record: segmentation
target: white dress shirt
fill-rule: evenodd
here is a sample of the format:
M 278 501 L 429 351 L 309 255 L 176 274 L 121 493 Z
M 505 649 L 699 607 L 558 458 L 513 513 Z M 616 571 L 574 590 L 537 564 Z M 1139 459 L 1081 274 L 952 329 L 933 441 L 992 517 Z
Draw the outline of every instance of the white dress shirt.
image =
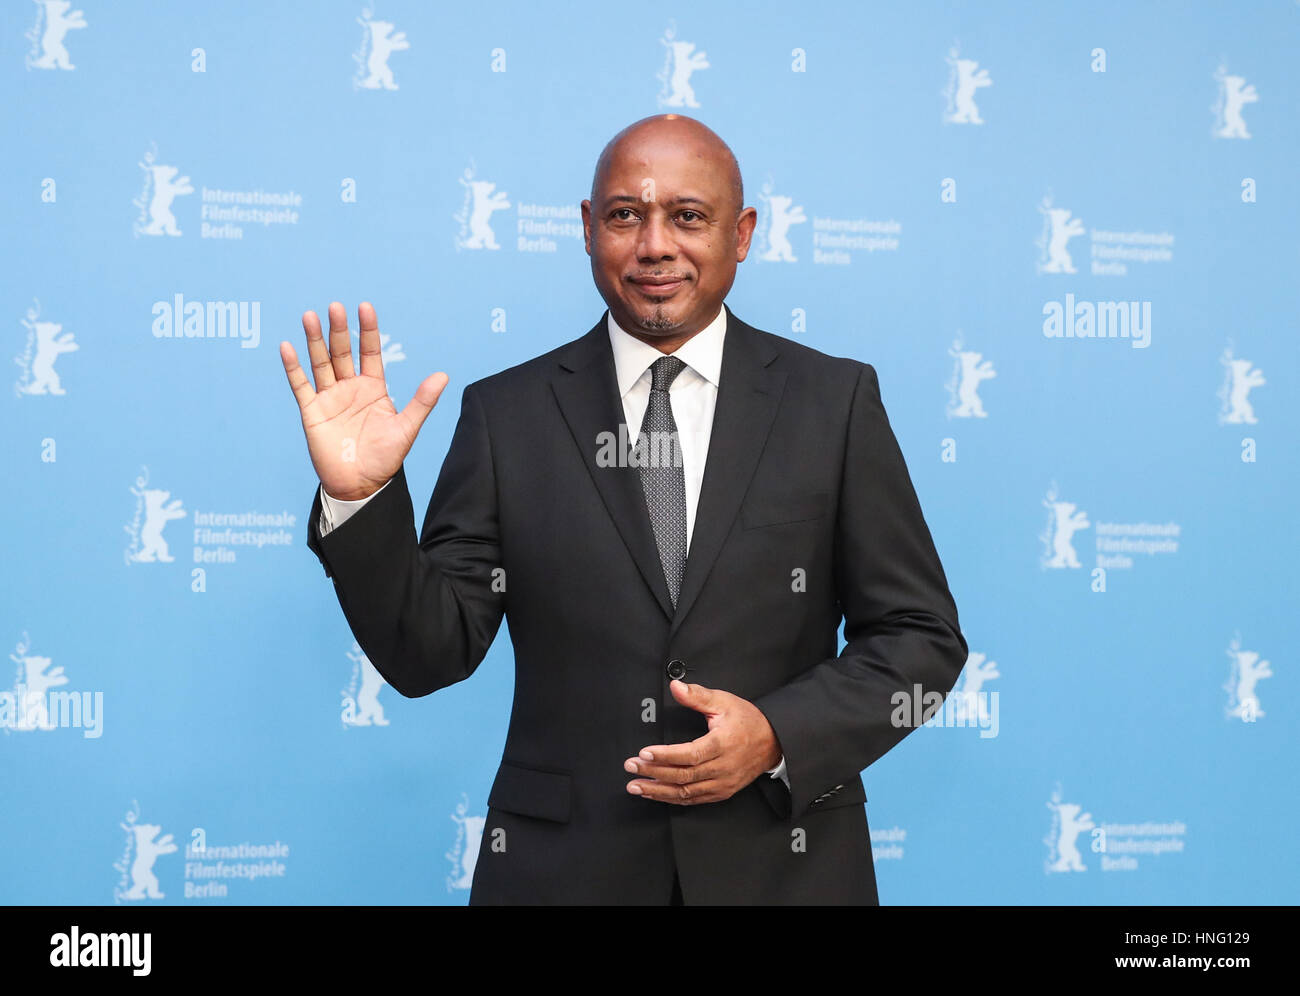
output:
M 687 510 L 687 546 L 689 551 L 707 456 L 719 383 L 726 326 L 726 308 L 720 308 L 716 319 L 672 353 L 686 364 L 669 386 L 670 402 L 678 433 L 684 472 Z M 615 366 L 618 390 L 622 403 L 630 445 L 635 445 L 648 404 L 652 381 L 651 365 L 665 353 L 622 330 L 610 312 L 607 322 Z M 322 536 L 341 525 L 375 495 L 355 501 L 333 499 L 322 490 L 319 531 Z M 784 756 L 768 774 L 789 786 Z

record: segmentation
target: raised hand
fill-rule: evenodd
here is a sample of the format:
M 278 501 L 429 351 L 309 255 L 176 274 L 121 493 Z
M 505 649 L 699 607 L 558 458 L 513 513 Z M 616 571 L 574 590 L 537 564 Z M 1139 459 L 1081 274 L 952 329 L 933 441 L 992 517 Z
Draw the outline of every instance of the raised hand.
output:
M 418 386 L 413 399 L 398 413 L 388 395 L 382 364 L 379 329 L 373 307 L 366 301 L 357 308 L 360 325 L 360 373 L 355 373 L 346 311 L 340 302 L 331 302 L 328 311 L 330 327 L 328 349 L 315 311 L 306 311 L 302 318 L 315 385 L 314 390 L 288 340 L 280 343 L 280 355 L 300 411 L 312 463 L 326 493 L 337 500 L 357 500 L 371 496 L 396 474 L 449 379 L 444 372 L 433 373 Z

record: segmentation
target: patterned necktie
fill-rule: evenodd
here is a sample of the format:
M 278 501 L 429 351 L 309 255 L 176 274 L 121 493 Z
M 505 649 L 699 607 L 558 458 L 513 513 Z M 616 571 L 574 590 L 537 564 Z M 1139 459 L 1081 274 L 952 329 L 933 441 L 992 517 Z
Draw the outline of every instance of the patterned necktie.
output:
M 683 578 L 687 552 L 687 512 L 684 476 L 677 430 L 670 403 L 669 386 L 686 364 L 675 356 L 663 356 L 652 365 L 652 385 L 648 404 L 634 451 L 636 464 L 640 469 L 642 485 L 672 603 L 675 609 Z

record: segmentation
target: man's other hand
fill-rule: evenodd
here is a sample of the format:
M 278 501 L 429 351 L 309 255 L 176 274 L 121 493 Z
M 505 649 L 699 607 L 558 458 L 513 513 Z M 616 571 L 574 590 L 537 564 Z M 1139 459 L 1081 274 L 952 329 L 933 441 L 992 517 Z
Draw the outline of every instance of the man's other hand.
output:
M 672 745 L 650 745 L 625 762 L 625 770 L 642 776 L 628 782 L 627 791 L 647 798 L 683 805 L 723 801 L 778 764 L 783 754 L 769 721 L 753 703 L 729 692 L 674 680 L 669 687 L 676 701 L 706 715 L 710 732 L 691 742 Z

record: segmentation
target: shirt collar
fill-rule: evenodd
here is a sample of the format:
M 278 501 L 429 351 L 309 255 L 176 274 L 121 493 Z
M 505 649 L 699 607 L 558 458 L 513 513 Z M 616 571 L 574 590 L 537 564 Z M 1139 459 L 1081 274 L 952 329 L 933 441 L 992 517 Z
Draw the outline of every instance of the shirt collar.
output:
M 664 355 L 675 355 L 702 377 L 717 387 L 719 383 L 723 346 L 726 329 L 726 307 L 720 307 L 718 314 L 712 322 L 682 345 L 672 354 L 667 354 L 631 335 L 620 327 L 609 311 L 607 323 L 614 357 L 620 399 L 624 396 L 652 364 Z

